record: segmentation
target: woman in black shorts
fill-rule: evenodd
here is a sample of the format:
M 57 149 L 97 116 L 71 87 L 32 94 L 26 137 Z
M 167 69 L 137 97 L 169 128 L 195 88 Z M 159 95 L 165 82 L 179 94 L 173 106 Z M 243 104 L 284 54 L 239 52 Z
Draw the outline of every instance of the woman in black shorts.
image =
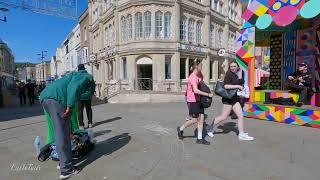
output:
M 188 84 L 186 94 L 187 101 L 189 110 L 189 114 L 191 118 L 192 119 L 184 123 L 181 127 L 177 127 L 177 130 L 179 139 L 183 139 L 183 130 L 188 127 L 194 124 L 197 124 L 198 128 L 198 135 L 196 143 L 199 144 L 209 145 L 210 143 L 203 138 L 202 135 L 203 126 L 204 118 L 204 108 L 200 102 L 200 95 L 205 96 L 211 97 L 214 96 L 210 93 L 206 93 L 199 90 L 198 87 L 199 83 L 203 80 L 203 77 L 201 72 L 202 68 L 202 64 L 200 60 L 195 60 L 192 64 L 192 72 L 190 75 L 188 79 Z
M 245 140 L 250 141 L 254 140 L 254 138 L 249 136 L 248 134 L 244 132 L 243 117 L 243 113 L 242 108 L 240 104 L 240 97 L 236 94 L 230 99 L 222 98 L 223 107 L 222 112 L 219 116 L 214 119 L 211 125 L 207 129 L 208 135 L 213 138 L 213 130 L 218 124 L 227 119 L 232 110 L 234 111 L 238 118 L 238 126 L 239 134 L 238 136 L 239 140 Z M 224 81 L 224 85 L 225 89 L 238 89 L 242 90 L 243 88 L 243 83 L 242 79 L 239 79 L 237 73 L 239 70 L 239 64 L 236 62 L 231 62 L 229 65 L 229 69 L 226 74 Z

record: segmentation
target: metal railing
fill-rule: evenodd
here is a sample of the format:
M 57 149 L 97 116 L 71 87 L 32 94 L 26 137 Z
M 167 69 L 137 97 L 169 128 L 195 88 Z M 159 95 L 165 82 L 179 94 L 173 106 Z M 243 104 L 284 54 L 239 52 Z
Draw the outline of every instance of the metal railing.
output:
M 153 83 L 154 83 L 152 78 L 137 78 L 136 89 L 141 90 L 153 90 Z
M 116 80 L 118 81 L 112 82 L 107 83 L 105 89 L 104 87 L 103 95 L 105 99 L 108 99 L 113 97 L 117 95 L 121 92 L 121 80 Z

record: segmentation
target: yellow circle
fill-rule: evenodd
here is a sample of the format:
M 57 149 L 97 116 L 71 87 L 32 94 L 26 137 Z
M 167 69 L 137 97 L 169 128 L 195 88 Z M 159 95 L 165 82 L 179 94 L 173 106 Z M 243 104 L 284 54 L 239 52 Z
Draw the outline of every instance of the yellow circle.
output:
M 276 2 L 273 6 L 273 9 L 276 10 L 280 9 L 281 7 L 281 3 L 280 2 Z
M 295 5 L 299 3 L 301 1 L 299 0 L 291 0 L 290 3 L 291 5 Z

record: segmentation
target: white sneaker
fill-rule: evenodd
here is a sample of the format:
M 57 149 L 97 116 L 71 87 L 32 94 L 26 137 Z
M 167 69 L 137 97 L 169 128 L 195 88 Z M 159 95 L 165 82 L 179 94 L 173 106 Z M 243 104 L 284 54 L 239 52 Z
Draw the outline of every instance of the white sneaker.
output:
M 238 137 L 240 141 L 253 141 L 254 139 L 254 137 L 249 136 L 248 133 L 241 133 L 241 135 L 240 133 Z
M 80 130 L 84 130 L 85 129 L 84 126 L 79 126 L 79 127 Z
M 206 127 L 207 133 L 208 136 L 212 138 L 214 137 L 214 130 L 212 126 L 211 125 L 207 125 Z
M 58 164 L 57 166 L 57 170 L 60 170 L 60 165 Z

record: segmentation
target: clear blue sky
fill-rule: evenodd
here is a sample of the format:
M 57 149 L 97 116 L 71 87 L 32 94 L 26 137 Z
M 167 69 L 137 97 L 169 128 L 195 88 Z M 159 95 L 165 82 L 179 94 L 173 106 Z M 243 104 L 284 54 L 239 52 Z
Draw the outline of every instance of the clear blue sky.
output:
M 77 23 L 77 20 L 72 20 L 59 17 L 50 16 L 21 10 L 17 9 L 11 9 L 7 15 L 7 22 L 0 21 L 0 38 L 7 43 L 14 53 L 16 62 L 27 62 L 25 61 L 36 63 L 40 62 L 38 54 L 43 50 L 48 50 L 46 60 L 49 60 L 55 53 L 56 48 L 59 46 L 68 34 Z M 83 11 L 87 8 L 87 0 L 78 0 L 78 14 L 81 15 Z

